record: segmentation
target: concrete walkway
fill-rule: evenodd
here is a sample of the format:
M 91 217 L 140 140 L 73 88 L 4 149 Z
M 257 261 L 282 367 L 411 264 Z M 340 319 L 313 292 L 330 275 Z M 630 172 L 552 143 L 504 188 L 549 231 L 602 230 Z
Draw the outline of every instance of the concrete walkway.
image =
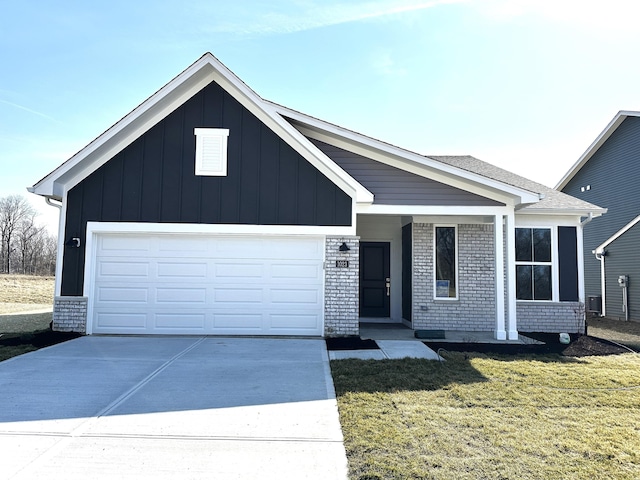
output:
M 129 478 L 134 479 L 211 479 L 346 479 L 347 464 L 324 340 L 285 339 L 158 337 L 83 337 L 0 363 L 0 450 L 3 461 L 0 478 L 93 479 Z
M 432 360 L 443 360 L 433 350 L 429 348 L 420 341 L 414 340 L 378 340 L 376 342 L 379 348 L 378 350 L 374 349 L 366 350 L 341 350 L 329 351 L 329 356 L 331 360 L 354 358 L 361 359 L 374 359 L 378 360 L 387 359 L 418 358 Z

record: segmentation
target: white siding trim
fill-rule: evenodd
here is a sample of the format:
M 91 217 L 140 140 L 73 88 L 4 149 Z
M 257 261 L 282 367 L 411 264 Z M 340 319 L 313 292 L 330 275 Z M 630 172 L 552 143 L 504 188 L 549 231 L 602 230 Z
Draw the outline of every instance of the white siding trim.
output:
M 187 224 L 165 223 L 138 223 L 116 222 L 87 222 L 87 237 L 92 233 L 109 233 L 113 232 L 126 233 L 171 233 L 216 234 L 263 235 L 355 235 L 355 226 L 307 226 L 285 225 L 259 225 L 237 224 Z
M 496 215 L 494 218 L 494 241 L 495 263 L 495 271 L 496 287 L 495 291 L 496 299 L 496 322 L 495 335 L 498 340 L 506 340 L 505 319 L 505 303 L 504 299 L 505 295 L 504 260 L 504 236 L 503 215 Z

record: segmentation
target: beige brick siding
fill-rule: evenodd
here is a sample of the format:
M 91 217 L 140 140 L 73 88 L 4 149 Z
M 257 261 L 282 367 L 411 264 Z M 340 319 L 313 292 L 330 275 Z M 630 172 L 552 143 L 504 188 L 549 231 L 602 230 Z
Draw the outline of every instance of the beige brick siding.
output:
M 569 333 L 584 333 L 584 310 L 583 305 L 579 302 L 546 303 L 530 302 L 517 302 L 517 311 L 518 331 L 524 332 Z
M 55 297 L 54 301 L 53 320 L 53 331 L 69 332 L 86 333 L 87 309 L 87 297 L 74 297 L 66 296 L 64 297 Z
M 434 225 L 413 223 L 413 313 L 414 329 L 438 329 L 468 331 L 493 331 L 495 327 L 496 310 L 495 305 L 495 257 L 493 225 L 477 224 L 466 224 L 458 225 L 458 300 L 434 300 Z
M 349 236 L 333 237 L 327 236 L 326 241 L 325 268 L 325 320 L 324 333 L 326 337 L 338 336 L 357 335 L 359 331 L 359 237 Z M 348 268 L 336 267 L 336 260 L 343 260 L 348 261 Z M 349 246 L 350 250 L 346 252 L 340 252 L 339 247 L 344 242 Z

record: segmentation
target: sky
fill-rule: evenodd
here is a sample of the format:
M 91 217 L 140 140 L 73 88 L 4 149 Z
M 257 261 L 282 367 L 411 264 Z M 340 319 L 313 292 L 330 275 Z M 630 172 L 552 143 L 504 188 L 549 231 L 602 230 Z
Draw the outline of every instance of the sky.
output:
M 634 0 L 350 0 L 210 1 L 129 0 L 91 1 L 0 0 L 0 196 L 23 194 L 40 211 L 39 221 L 56 233 L 58 210 L 26 190 L 110 127 L 206 52 L 212 53 L 263 98 L 424 155 L 471 155 L 553 188 L 620 110 L 640 110 L 640 31 L 637 27 L 640 3 Z

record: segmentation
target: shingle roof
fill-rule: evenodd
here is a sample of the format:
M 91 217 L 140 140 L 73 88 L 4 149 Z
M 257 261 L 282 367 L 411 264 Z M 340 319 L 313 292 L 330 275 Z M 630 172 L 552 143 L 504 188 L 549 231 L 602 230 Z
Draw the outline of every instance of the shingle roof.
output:
M 552 209 L 568 210 L 605 211 L 605 209 L 563 193 L 541 184 L 520 176 L 491 164 L 468 155 L 460 156 L 434 156 L 428 155 L 427 157 L 451 166 L 466 170 L 503 183 L 521 188 L 535 193 L 542 194 L 544 198 L 540 202 L 523 207 L 520 211 L 531 211 Z

